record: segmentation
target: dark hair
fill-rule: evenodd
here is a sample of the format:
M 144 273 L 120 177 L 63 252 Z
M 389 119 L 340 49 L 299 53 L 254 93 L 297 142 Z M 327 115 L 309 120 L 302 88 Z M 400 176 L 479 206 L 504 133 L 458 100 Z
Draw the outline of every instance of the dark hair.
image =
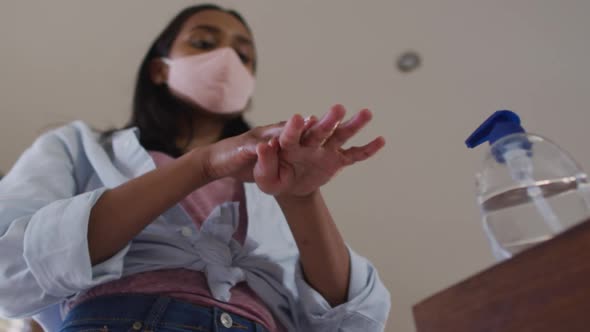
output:
M 216 5 L 208 4 L 187 7 L 175 16 L 168 25 L 155 40 L 143 60 L 139 69 L 133 101 L 132 116 L 125 128 L 138 127 L 140 131 L 140 142 L 145 149 L 164 152 L 174 157 L 182 155 L 182 150 L 176 146 L 176 138 L 181 134 L 180 130 L 188 130 L 189 139 L 194 137 L 193 119 L 194 107 L 173 96 L 169 91 L 167 86 L 163 84 L 158 85 L 152 81 L 150 73 L 151 60 L 163 57 L 167 57 L 174 41 L 183 25 L 190 17 L 199 12 L 207 10 L 215 10 L 229 13 L 235 17 L 250 31 L 248 24 L 238 12 L 222 8 Z M 228 119 L 223 129 L 220 139 L 238 135 L 249 130 L 250 126 L 241 115 L 235 118 Z M 179 128 L 184 121 L 186 127 Z

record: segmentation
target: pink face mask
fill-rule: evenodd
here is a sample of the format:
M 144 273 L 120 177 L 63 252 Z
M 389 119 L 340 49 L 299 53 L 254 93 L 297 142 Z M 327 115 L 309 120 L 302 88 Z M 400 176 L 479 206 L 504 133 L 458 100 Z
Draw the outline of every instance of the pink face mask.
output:
M 235 51 L 231 48 L 223 48 L 206 53 L 173 59 L 162 59 L 169 66 L 168 79 L 167 83 L 169 88 L 178 95 L 191 101 L 210 112 L 226 114 L 240 112 L 245 108 L 254 91 L 255 79 L 246 68 Z

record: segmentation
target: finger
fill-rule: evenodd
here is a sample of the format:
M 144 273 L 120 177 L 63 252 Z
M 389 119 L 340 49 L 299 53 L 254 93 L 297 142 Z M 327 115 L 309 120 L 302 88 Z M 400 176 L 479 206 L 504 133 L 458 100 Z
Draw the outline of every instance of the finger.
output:
M 296 114 L 287 122 L 282 132 L 279 137 L 279 142 L 282 149 L 288 150 L 293 148 L 299 146 L 305 123 L 303 118 L 298 114 Z
M 345 108 L 341 105 L 335 105 L 316 125 L 309 129 L 303 139 L 301 144 L 305 146 L 312 147 L 318 147 L 322 145 L 330 136 L 334 131 L 345 116 L 346 112 Z
M 343 151 L 344 156 L 349 160 L 349 165 L 356 162 L 363 161 L 373 156 L 385 145 L 385 141 L 383 137 L 378 137 L 371 142 L 361 147 L 353 147 Z
M 364 109 L 359 112 L 353 117 L 337 128 L 329 139 L 325 142 L 324 146 L 338 148 L 344 145 L 347 141 L 358 133 L 365 125 L 371 121 L 372 117 L 372 113 L 367 109 Z
M 304 120 L 305 124 L 303 130 L 303 135 L 317 123 L 318 121 L 317 117 L 314 115 L 312 115 L 308 117 Z
M 257 147 L 257 154 L 258 158 L 253 171 L 255 181 L 261 190 L 266 193 L 271 195 L 275 193 L 280 183 L 279 178 L 278 142 L 276 142 L 277 138 L 273 138 L 267 143 L 259 143 Z

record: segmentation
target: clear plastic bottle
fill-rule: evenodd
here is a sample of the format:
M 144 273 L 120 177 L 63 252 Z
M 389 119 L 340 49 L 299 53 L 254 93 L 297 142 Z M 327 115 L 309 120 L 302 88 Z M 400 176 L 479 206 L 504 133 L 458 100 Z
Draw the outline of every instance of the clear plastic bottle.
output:
M 507 259 L 520 252 L 548 239 L 590 217 L 590 200 L 589 189 L 586 175 L 568 153 L 552 142 L 540 136 L 526 133 L 520 124 L 520 117 L 511 111 L 498 111 L 483 123 L 466 141 L 468 147 L 473 148 L 485 142 L 490 142 L 490 148 L 485 156 L 481 170 L 477 174 L 477 198 L 482 214 L 484 230 L 490 240 L 494 255 L 499 260 Z

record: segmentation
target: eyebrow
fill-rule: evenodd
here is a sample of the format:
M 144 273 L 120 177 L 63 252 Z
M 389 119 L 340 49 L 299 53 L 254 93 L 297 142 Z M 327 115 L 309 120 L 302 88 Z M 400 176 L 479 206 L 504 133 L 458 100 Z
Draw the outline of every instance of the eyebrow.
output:
M 191 31 L 198 30 L 204 30 L 213 33 L 219 33 L 223 32 L 217 27 L 212 25 L 204 24 L 199 24 L 201 25 L 194 26 L 191 30 Z M 253 45 L 253 41 L 249 38 L 245 36 L 238 34 L 237 36 L 236 34 L 236 38 L 240 43 L 244 43 L 248 44 Z

